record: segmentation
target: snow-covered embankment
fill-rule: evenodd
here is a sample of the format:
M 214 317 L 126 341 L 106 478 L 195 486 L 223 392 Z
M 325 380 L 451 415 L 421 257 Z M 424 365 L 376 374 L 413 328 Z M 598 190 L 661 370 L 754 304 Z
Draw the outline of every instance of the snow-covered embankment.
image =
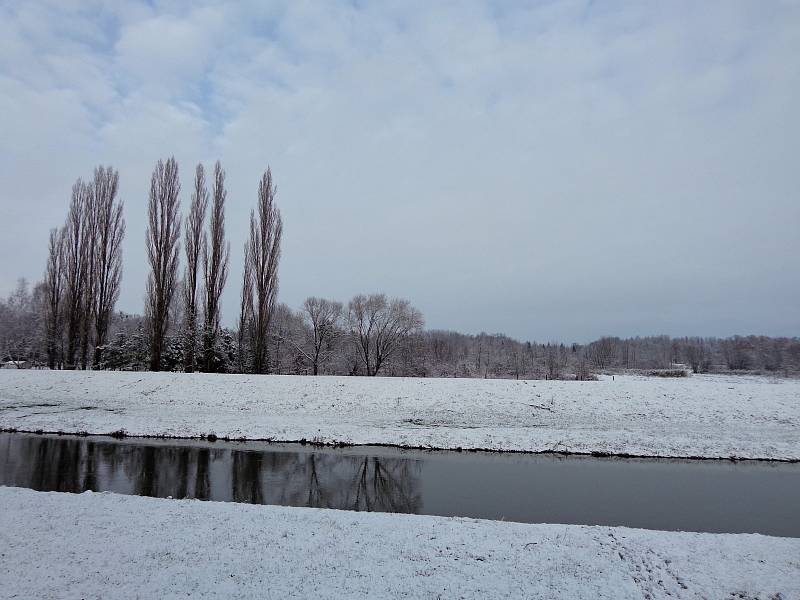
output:
M 132 597 L 343 598 L 363 597 L 466 598 L 674 599 L 687 598 L 800 598 L 800 540 L 760 536 L 659 532 L 620 528 L 523 524 L 474 520 L 147 498 L 109 494 L 44 493 L 0 486 L 0 589 L 6 597 Z
M 695 376 L 684 379 L 629 377 L 605 378 L 599 382 L 274 376 L 109 372 L 20 371 L 0 371 L 0 427 L 31 431 L 106 433 L 122 429 L 132 435 L 193 437 L 213 433 L 220 437 L 359 444 L 389 444 L 401 446 L 529 451 L 593 452 L 647 456 L 748 458 L 800 460 L 800 381 L 747 377 Z

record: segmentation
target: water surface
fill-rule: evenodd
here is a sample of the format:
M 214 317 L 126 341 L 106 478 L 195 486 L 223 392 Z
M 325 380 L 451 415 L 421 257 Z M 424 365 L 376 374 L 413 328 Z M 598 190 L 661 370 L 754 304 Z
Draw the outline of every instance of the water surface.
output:
M 720 532 L 755 532 L 772 535 L 800 537 L 800 465 L 781 463 L 606 458 L 472 452 L 418 451 L 368 447 L 334 449 L 254 442 L 220 442 L 126 439 L 0 433 L 0 485 L 26 487 L 43 491 L 82 492 L 87 490 L 151 496 L 266 504 L 482 518 L 523 522 L 628 526 L 648 529 Z

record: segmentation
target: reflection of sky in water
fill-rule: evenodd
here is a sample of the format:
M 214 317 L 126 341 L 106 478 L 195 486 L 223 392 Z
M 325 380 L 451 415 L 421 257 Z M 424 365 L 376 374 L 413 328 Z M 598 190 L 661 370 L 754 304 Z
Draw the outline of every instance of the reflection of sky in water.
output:
M 0 483 L 55 491 L 106 491 L 153 496 L 360 510 L 462 516 L 528 522 L 602 524 L 670 530 L 753 532 L 800 537 L 800 524 L 795 511 L 800 502 L 800 465 L 748 462 L 624 459 L 508 454 L 404 451 L 379 448 L 318 449 L 281 445 L 138 440 L 0 434 Z

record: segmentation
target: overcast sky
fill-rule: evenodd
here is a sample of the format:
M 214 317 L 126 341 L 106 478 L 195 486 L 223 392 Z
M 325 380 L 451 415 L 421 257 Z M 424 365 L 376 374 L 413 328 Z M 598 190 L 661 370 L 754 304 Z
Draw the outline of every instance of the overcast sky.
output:
M 346 300 L 357 292 L 380 291 L 407 298 L 424 312 L 428 327 L 505 333 L 522 339 L 580 341 L 603 335 L 800 334 L 800 3 L 779 1 L 599 2 L 242 2 L 230 7 L 199 2 L 0 2 L 0 294 L 7 295 L 18 277 L 41 278 L 49 229 L 63 223 L 73 180 L 90 177 L 97 163 L 117 167 L 127 223 L 120 310 L 142 313 L 145 278 L 145 216 L 150 173 L 157 159 L 175 154 L 181 169 L 183 209 L 187 208 L 194 165 L 220 159 L 228 175 L 227 225 L 232 247 L 230 276 L 223 300 L 223 320 L 232 326 L 237 308 L 244 236 L 262 170 L 271 165 L 285 225 L 279 299 L 296 309 L 309 294 Z

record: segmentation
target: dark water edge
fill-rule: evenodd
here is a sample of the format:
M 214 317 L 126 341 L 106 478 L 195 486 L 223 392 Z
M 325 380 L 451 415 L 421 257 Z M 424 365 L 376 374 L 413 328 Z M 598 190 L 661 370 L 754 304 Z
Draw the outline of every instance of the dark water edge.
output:
M 106 491 L 135 495 L 369 511 L 468 517 L 522 522 L 625 526 L 650 529 L 762 534 L 800 538 L 800 465 L 780 462 L 634 458 L 414 450 L 367 446 L 339 448 L 319 448 L 293 444 L 130 438 L 120 439 L 98 436 L 79 437 L 0 432 L 0 485 L 61 492 Z
M 353 443 L 341 441 L 322 441 L 315 439 L 283 439 L 277 440 L 273 437 L 240 437 L 218 436 L 214 433 L 195 435 L 131 434 L 123 428 L 112 432 L 98 432 L 31 429 L 22 429 L 15 427 L 0 427 L 0 435 L 7 433 L 87 437 L 139 440 L 147 441 L 162 440 L 177 442 L 185 441 L 201 443 L 205 442 L 264 443 L 275 446 L 309 446 L 313 448 L 332 449 L 349 448 L 382 449 L 386 448 L 407 451 L 438 452 L 451 453 L 456 452 L 476 453 L 538 455 L 568 457 L 590 457 L 665 460 L 706 461 L 756 462 L 800 464 L 800 458 L 770 457 L 691 455 L 676 455 L 662 454 L 658 455 L 594 450 L 590 451 L 581 451 L 558 447 L 544 450 L 527 450 L 511 448 L 441 447 L 428 444 L 422 445 L 414 445 L 391 443 Z

